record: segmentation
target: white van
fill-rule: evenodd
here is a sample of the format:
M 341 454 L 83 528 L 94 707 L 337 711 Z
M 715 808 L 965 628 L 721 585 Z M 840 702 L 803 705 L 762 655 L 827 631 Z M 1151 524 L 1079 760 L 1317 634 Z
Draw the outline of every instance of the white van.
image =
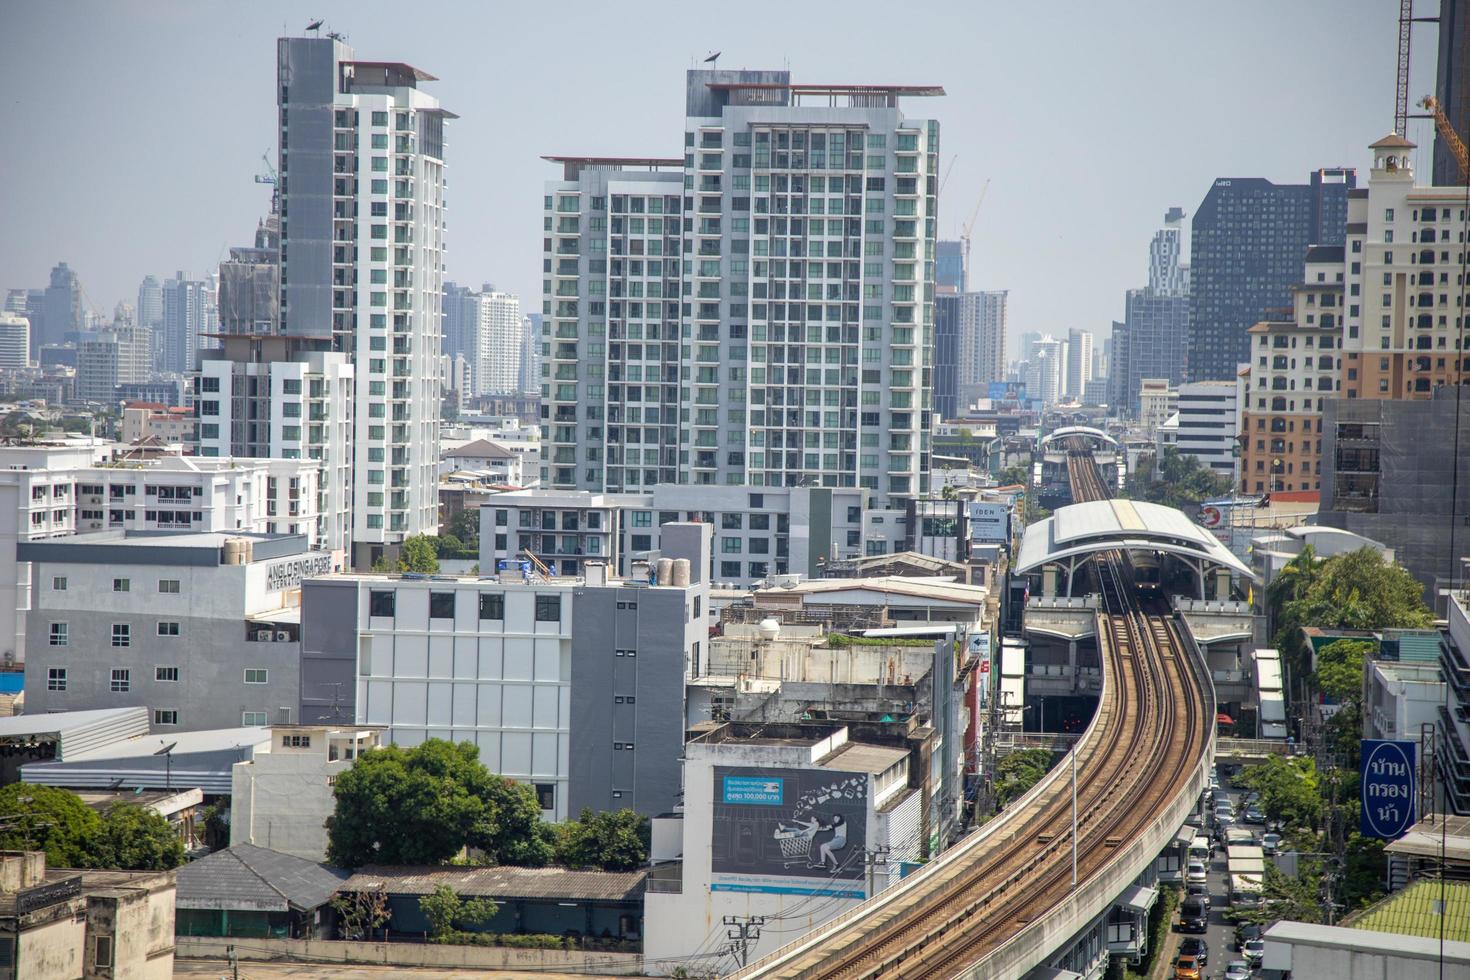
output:
M 1188 849 L 1188 860 L 1192 862 L 1196 861 L 1208 864 L 1212 854 L 1212 849 L 1209 839 L 1202 835 L 1193 837 Z

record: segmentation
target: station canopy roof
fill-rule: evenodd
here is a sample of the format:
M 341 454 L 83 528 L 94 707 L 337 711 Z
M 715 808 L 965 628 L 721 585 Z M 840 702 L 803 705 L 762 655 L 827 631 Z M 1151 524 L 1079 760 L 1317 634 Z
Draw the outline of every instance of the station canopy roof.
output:
M 1075 504 L 1060 508 L 1051 517 L 1027 527 L 1015 567 L 1017 574 L 1037 570 L 1046 564 L 1098 552 L 1117 549 L 1160 552 L 1226 568 L 1246 578 L 1254 578 L 1252 571 L 1207 530 L 1193 522 L 1179 510 L 1146 502 L 1117 499 Z

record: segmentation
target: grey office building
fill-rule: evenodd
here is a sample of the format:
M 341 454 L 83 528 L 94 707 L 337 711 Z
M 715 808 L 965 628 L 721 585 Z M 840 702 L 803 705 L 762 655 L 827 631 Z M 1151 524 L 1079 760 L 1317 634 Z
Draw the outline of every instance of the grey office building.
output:
M 691 70 L 687 76 L 683 156 L 663 159 L 557 158 L 564 176 L 546 185 L 543 243 L 546 268 L 543 338 L 549 354 L 543 390 L 543 486 L 618 492 L 664 482 L 765 486 L 865 487 L 888 499 L 927 491 L 939 126 L 934 120 L 908 118 L 898 109 L 901 98 L 944 94 L 936 87 L 798 85 L 786 71 Z
M 1268 309 L 1290 307 L 1289 287 L 1300 281 L 1305 248 L 1310 245 L 1341 245 L 1344 241 L 1348 191 L 1356 186 L 1356 171 L 1350 168 L 1325 168 L 1313 172 L 1307 184 L 1280 185 L 1261 178 L 1218 178 L 1192 217 L 1191 233 L 1188 380 L 1228 380 L 1248 357 L 1247 328 L 1266 318 Z
M 1396 558 L 1426 587 L 1426 599 L 1466 574 L 1460 560 L 1470 554 L 1470 387 L 1441 386 L 1430 400 L 1327 399 L 1323 419 L 1321 503 L 1316 523 L 1351 531 L 1393 547 Z
M 561 820 L 587 807 L 602 811 L 627 807 L 648 815 L 666 812 L 680 801 L 685 681 L 706 660 L 710 618 L 707 575 L 710 527 L 702 524 L 673 524 L 663 527 L 664 556 L 687 558 L 688 584 L 608 577 L 605 565 L 586 565 L 584 577 L 523 577 L 519 570 L 478 578 L 359 575 L 323 577 L 307 583 L 303 590 L 302 717 L 308 723 L 350 720 L 387 727 L 387 739 L 408 746 L 433 738 L 474 742 L 489 769 L 533 786 L 548 816 Z
M 299 700 L 298 590 L 303 577 L 330 570 L 330 555 L 308 549 L 304 536 L 209 532 L 106 532 L 18 544 L 17 559 L 30 563 L 32 607 L 27 616 L 25 708 L 31 713 L 139 706 L 149 707 L 154 731 L 184 731 L 294 722 Z
M 1149 281 L 1146 287 L 1127 291 L 1124 322 L 1113 321 L 1108 376 L 1108 401 L 1112 414 L 1119 416 L 1135 415 L 1139 408 L 1139 395 L 1142 379 L 1165 379 L 1173 386 L 1185 381 L 1189 339 L 1189 315 L 1192 284 L 1191 267 L 1180 262 L 1182 210 L 1173 207 L 1166 213 L 1164 226 L 1155 233 L 1149 247 Z
M 64 261 L 52 268 L 49 285 L 44 292 L 44 311 L 38 327 L 32 331 L 32 359 L 38 359 L 37 354 L 42 346 L 63 344 L 75 340 L 77 335 L 85 328 L 78 277 Z
M 961 308 L 961 294 L 940 292 L 935 296 L 935 343 L 933 380 L 933 400 L 935 413 L 940 420 L 957 418 L 959 409 L 957 393 L 959 324 Z
M 946 289 L 956 292 L 965 292 L 967 284 L 963 242 L 942 240 L 937 243 L 936 286 L 941 293 Z

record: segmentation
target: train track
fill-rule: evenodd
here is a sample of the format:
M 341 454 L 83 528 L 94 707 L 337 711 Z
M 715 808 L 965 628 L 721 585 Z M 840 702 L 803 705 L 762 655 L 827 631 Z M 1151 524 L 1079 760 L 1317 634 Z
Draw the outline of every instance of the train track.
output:
M 1162 608 L 1142 605 L 1134 591 L 1125 554 L 1110 551 L 1095 560 L 1103 607 L 1099 615 L 1099 641 L 1105 679 L 1096 717 L 1076 749 L 1077 883 L 1073 883 L 1072 779 L 1049 779 L 981 832 L 972 834 L 920 873 L 832 923 L 744 968 L 733 976 L 817 980 L 845 978 L 943 978 L 993 975 L 985 963 L 1023 930 L 1069 898 L 1076 888 L 1106 868 L 1128 841 L 1143 832 L 1167 804 L 1187 788 L 1191 772 L 1207 748 L 1207 690 L 1183 661 L 1181 639 Z M 1106 499 L 1109 495 L 1089 452 L 1073 445 L 1068 462 L 1074 501 Z

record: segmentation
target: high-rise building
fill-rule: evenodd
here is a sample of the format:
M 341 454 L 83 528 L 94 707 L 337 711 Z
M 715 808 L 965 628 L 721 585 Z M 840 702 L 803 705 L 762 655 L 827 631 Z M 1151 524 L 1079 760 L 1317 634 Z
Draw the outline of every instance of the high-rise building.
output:
M 187 279 L 182 271 L 162 284 L 163 313 L 162 330 L 163 372 L 182 374 L 193 370 L 196 365 L 200 332 L 217 330 L 216 324 L 207 318 L 210 306 L 209 283 L 205 280 Z
M 50 283 L 44 294 L 44 317 L 41 328 L 43 336 L 32 335 L 32 343 L 34 347 L 50 344 L 60 344 L 74 340 L 84 328 L 84 322 L 79 283 L 75 272 L 69 269 L 65 262 L 61 262 L 51 270 Z
M 240 336 L 272 336 L 280 333 L 280 218 L 272 213 L 259 224 L 253 246 L 231 247 L 228 259 L 220 264 L 218 296 L 219 323 L 207 323 L 205 331 Z
M 537 313 L 524 314 L 522 326 L 523 337 L 519 373 L 519 393 L 530 393 L 539 397 L 542 383 L 541 372 L 541 362 L 543 345 L 541 327 L 543 314 Z
M 4 312 L 0 314 L 0 370 L 18 370 L 26 368 L 29 362 L 30 336 L 30 326 L 27 317 L 16 313 Z
M 958 311 L 956 393 L 959 402 L 958 409 L 962 411 L 978 399 L 987 397 L 990 383 L 1005 380 L 1005 339 L 1007 320 L 1008 290 L 962 293 Z
M 144 277 L 139 287 L 136 311 L 136 325 L 155 332 L 161 328 L 163 312 L 162 286 L 157 277 L 150 274 Z
M 1110 410 L 1117 416 L 1136 416 L 1140 408 L 1139 393 L 1143 379 L 1160 379 L 1174 386 L 1185 380 L 1189 336 L 1188 332 L 1191 284 L 1190 267 L 1180 264 L 1182 210 L 1173 207 L 1165 214 L 1165 226 L 1155 233 L 1149 247 L 1149 278 L 1147 287 L 1127 291 L 1125 302 L 1125 321 L 1113 323 L 1108 374 Z
M 958 336 L 961 295 L 956 292 L 941 290 L 935 296 L 935 343 L 932 394 L 935 414 L 940 419 L 953 419 L 958 417 Z
M 1439 0 L 1438 27 L 1438 50 L 1435 95 L 1455 131 L 1464 135 L 1470 126 L 1470 8 L 1459 0 Z M 1452 152 L 1436 131 L 1433 159 L 1432 181 L 1435 186 L 1453 186 L 1461 181 L 1458 165 Z
M 442 353 L 448 356 L 462 355 L 473 346 L 473 338 L 478 329 L 479 307 L 479 293 L 467 287 L 460 286 L 452 281 L 445 281 L 443 288 L 443 318 Z
M 1191 230 L 1188 375 L 1190 380 L 1227 380 L 1248 356 L 1247 328 L 1267 317 L 1269 310 L 1289 308 L 1288 288 L 1297 281 L 1306 246 L 1343 244 L 1349 191 L 1356 187 L 1356 172 L 1348 167 L 1313 171 L 1307 184 L 1279 185 L 1261 178 L 1218 178 L 1193 216 Z
M 150 365 L 150 339 L 148 333 L 137 327 L 124 325 L 83 335 L 77 345 L 76 402 L 115 407 L 117 385 L 147 381 Z
M 1071 327 L 1068 333 L 1067 347 L 1066 378 L 1064 386 L 1064 393 L 1074 399 L 1081 399 L 1088 381 L 1093 379 L 1093 336 L 1090 332 Z
M 444 121 L 454 117 L 419 86 L 434 77 L 402 62 L 356 61 L 353 50 L 337 38 L 289 37 L 278 40 L 279 176 L 281 228 L 281 332 L 318 351 L 346 353 L 355 367 L 351 477 L 353 564 L 364 568 L 410 535 L 436 530 L 444 211 Z
M 477 292 L 450 282 L 444 286 L 444 353 L 451 358 L 462 357 L 471 371 L 469 387 L 454 386 L 464 395 L 515 395 L 521 390 L 522 347 L 527 340 L 518 298 L 486 284 Z
M 1178 386 L 1176 447 L 1181 455 L 1192 456 L 1216 473 L 1234 481 L 1237 469 L 1237 442 L 1238 386 L 1235 380 L 1188 383 Z
M 963 241 L 937 241 L 936 287 L 939 292 L 965 292 L 967 288 Z
M 1029 396 L 1040 400 L 1045 407 L 1059 402 L 1063 393 L 1062 388 L 1065 376 L 1066 354 L 1066 342 L 1046 334 L 1033 344 L 1033 354 L 1027 361 L 1027 369 L 1024 378 Z
M 556 158 L 564 177 L 547 185 L 545 259 L 551 269 L 543 309 L 548 375 L 543 390 L 543 487 L 613 491 L 666 482 L 764 486 L 861 486 L 876 491 L 881 503 L 927 492 L 937 177 L 938 122 L 904 116 L 900 98 L 943 94 L 937 87 L 795 85 L 786 71 L 692 70 L 686 78 L 685 157 L 669 159 Z M 687 255 L 685 272 L 673 258 Z

